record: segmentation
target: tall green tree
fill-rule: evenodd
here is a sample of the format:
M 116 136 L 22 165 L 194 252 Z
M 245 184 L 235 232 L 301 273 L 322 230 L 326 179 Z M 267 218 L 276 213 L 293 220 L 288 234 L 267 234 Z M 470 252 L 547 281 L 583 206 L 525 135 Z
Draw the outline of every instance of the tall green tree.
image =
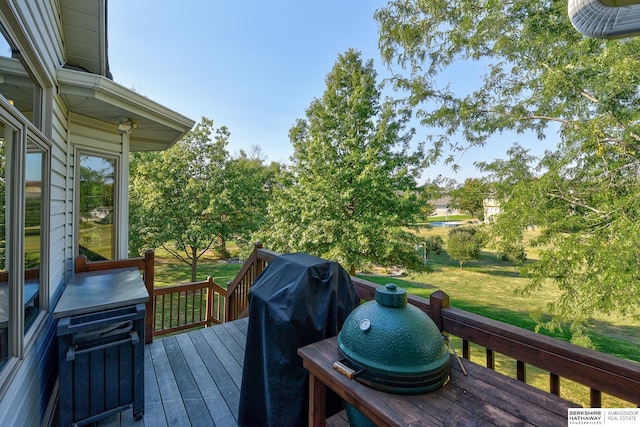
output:
M 267 225 L 263 231 L 265 242 L 273 249 L 284 252 L 303 251 L 338 261 L 352 272 L 368 263 L 377 263 L 385 265 L 403 265 L 408 268 L 422 268 L 422 263 L 414 248 L 419 239 L 405 227 L 415 224 L 421 205 L 415 182 L 420 172 L 420 153 L 411 153 L 409 145 L 414 130 L 405 131 L 405 125 L 409 117 L 407 111 L 395 109 L 392 103 L 382 101 L 372 60 L 363 62 L 358 51 L 349 50 L 339 56 L 333 68 L 326 78 L 326 88 L 321 98 L 314 99 L 306 111 L 306 118 L 298 120 L 289 132 L 294 149 L 288 179 L 274 194 L 274 198 L 270 204 Z
M 166 151 L 136 153 L 131 156 L 130 169 L 130 211 L 129 232 L 130 252 L 137 253 L 146 248 L 162 247 L 175 258 L 191 267 L 191 280 L 196 281 L 198 262 L 207 251 L 214 249 L 226 255 L 226 243 L 230 239 L 248 240 L 250 235 L 258 229 L 265 217 L 267 202 L 271 188 L 270 181 L 275 172 L 269 172 L 256 149 L 248 153 L 243 151 L 235 158 L 231 158 L 226 148 L 230 134 L 226 127 L 214 128 L 212 119 L 204 118 L 178 143 Z
M 249 248 L 252 234 L 259 230 L 266 219 L 267 207 L 277 178 L 283 166 L 275 162 L 266 165 L 266 158 L 259 147 L 254 146 L 250 151 L 241 150 L 237 156 L 231 158 L 226 162 L 222 176 L 221 190 L 214 198 L 210 208 L 212 214 L 218 218 L 220 227 L 219 234 L 219 252 L 227 256 L 227 249 L 226 244 L 229 239 L 233 239 L 242 247 Z
M 225 127 L 214 129 L 212 120 L 204 118 L 181 140 L 164 152 L 133 154 L 130 167 L 130 250 L 162 247 L 175 258 L 191 267 L 191 280 L 196 281 L 198 261 L 209 250 L 216 247 L 222 226 L 219 212 L 215 212 L 216 196 L 222 192 L 221 184 L 225 164 L 228 159 L 227 148 L 229 133 Z
M 454 2 L 411 0 L 394 0 L 375 14 L 380 26 L 380 46 L 384 62 L 395 68 L 396 86 L 409 92 L 408 102 L 417 108 L 424 125 L 443 131 L 434 134 L 431 155 L 442 156 L 444 149 L 463 150 L 473 146 L 484 146 L 490 137 L 503 131 L 530 132 L 541 138 L 553 135 L 558 145 L 541 159 L 542 173 L 528 185 L 513 189 L 498 223 L 537 224 L 542 231 L 538 242 L 542 249 L 540 259 L 529 272 L 532 278 L 526 290 L 533 291 L 547 278 L 553 279 L 562 293 L 549 308 L 555 316 L 550 326 L 559 325 L 562 320 L 573 320 L 575 336 L 580 339 L 587 321 L 593 312 L 637 313 L 640 306 L 640 274 L 637 267 L 640 254 L 640 138 L 640 38 L 608 41 L 585 38 L 573 28 L 568 18 L 565 0 L 516 0 L 508 2 L 463 0 Z M 450 66 L 466 61 L 481 61 L 486 71 L 477 89 L 453 91 L 445 74 Z

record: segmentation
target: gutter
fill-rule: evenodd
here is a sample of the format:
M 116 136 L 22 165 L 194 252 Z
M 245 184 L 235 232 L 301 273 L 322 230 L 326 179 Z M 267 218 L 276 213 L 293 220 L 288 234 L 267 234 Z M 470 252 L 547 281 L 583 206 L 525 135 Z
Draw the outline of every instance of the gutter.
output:
M 627 37 L 631 37 L 640 35 L 640 4 L 632 4 L 624 6 L 611 6 L 606 4 L 601 0 L 568 0 L 568 11 L 569 17 L 574 27 L 585 36 L 602 39 L 613 39 Z

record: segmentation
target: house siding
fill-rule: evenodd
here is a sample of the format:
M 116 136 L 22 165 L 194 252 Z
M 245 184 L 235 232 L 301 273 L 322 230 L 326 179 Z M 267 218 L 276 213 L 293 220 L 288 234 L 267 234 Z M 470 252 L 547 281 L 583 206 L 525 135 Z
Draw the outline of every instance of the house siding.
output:
M 50 166 L 49 185 L 45 189 L 49 196 L 48 215 L 43 224 L 43 232 L 48 228 L 49 233 L 42 237 L 46 253 L 41 270 L 41 279 L 48 294 L 42 294 L 39 316 L 25 335 L 24 358 L 11 357 L 4 371 L 0 388 L 0 427 L 41 426 L 48 421 L 48 411 L 56 395 L 55 385 L 58 375 L 56 332 L 57 321 L 52 314 L 66 284 L 72 276 L 74 267 L 75 161 L 76 150 L 81 149 L 109 155 L 121 155 L 118 173 L 120 180 L 119 192 L 120 198 L 119 213 L 122 223 L 118 225 L 118 257 L 127 257 L 127 200 L 129 136 L 118 132 L 118 123 L 112 116 L 132 112 L 152 121 L 145 131 L 150 132 L 149 147 L 153 149 L 164 149 L 187 132 L 194 122 L 111 82 L 103 76 L 92 75 L 82 71 L 70 71 L 62 69 L 66 61 L 65 42 L 69 51 L 68 34 L 63 34 L 63 19 L 89 19 L 88 28 L 99 28 L 99 37 L 105 37 L 103 22 L 93 22 L 92 15 L 74 14 L 80 9 L 86 9 L 90 12 L 106 5 L 104 1 L 88 2 L 60 0 L 14 0 L 10 2 L 0 1 L 0 19 L 9 37 L 17 45 L 26 66 L 43 90 L 43 104 L 41 133 L 47 140 L 50 155 L 48 162 Z M 96 91 L 102 95 L 99 115 L 93 109 L 80 110 L 84 99 L 99 99 L 95 94 L 78 95 L 70 101 L 69 94 L 63 90 L 86 89 L 87 82 L 95 84 Z M 104 49 L 102 38 L 99 47 L 87 45 L 87 49 Z M 105 59 L 97 55 L 102 67 Z
M 47 136 L 51 144 L 50 204 L 49 265 L 49 311 L 41 314 L 42 322 L 34 326 L 35 330 L 27 336 L 24 358 L 20 362 L 16 373 L 0 402 L 0 426 L 40 426 L 44 421 L 58 375 L 55 336 L 56 323 L 51 314 L 68 276 L 72 265 L 72 235 L 69 231 L 66 216 L 67 211 L 71 209 L 66 189 L 67 161 L 67 110 L 55 89 L 55 71 L 64 61 L 56 1 L 12 1 L 2 6 L 3 23 L 10 25 L 9 32 L 19 46 L 26 62 L 44 89 L 45 96 L 53 94 L 53 99 L 45 100 L 44 123 L 43 134 Z M 11 25 L 16 20 L 20 22 L 21 26 Z

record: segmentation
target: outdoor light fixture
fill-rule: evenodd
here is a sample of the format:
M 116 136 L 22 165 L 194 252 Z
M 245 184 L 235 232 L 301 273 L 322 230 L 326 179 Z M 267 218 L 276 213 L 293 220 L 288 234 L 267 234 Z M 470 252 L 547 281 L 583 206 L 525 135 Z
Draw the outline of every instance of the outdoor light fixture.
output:
M 122 119 L 118 125 L 118 131 L 122 134 L 129 134 L 134 130 L 132 129 L 137 129 L 138 125 L 137 122 L 131 119 Z

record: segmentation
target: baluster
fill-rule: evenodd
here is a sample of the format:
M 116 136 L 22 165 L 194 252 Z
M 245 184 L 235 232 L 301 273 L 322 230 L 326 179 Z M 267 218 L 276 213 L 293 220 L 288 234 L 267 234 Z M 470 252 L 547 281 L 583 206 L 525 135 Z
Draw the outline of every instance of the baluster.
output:
M 490 349 L 486 348 L 486 367 L 490 369 L 495 369 L 495 358 L 494 351 Z
M 166 307 L 166 303 L 165 299 L 166 295 L 164 293 L 162 296 L 162 315 L 161 330 L 164 330 L 165 328 L 165 319 Z M 169 316 L 171 315 L 169 312 Z
M 526 383 L 526 365 L 523 361 L 517 360 L 517 378 L 518 380 Z
M 551 393 L 558 396 L 560 395 L 560 378 L 557 374 L 550 373 L 550 393 Z
M 592 388 L 590 390 L 590 407 L 595 408 L 601 408 L 602 406 L 602 396 L 600 391 Z

